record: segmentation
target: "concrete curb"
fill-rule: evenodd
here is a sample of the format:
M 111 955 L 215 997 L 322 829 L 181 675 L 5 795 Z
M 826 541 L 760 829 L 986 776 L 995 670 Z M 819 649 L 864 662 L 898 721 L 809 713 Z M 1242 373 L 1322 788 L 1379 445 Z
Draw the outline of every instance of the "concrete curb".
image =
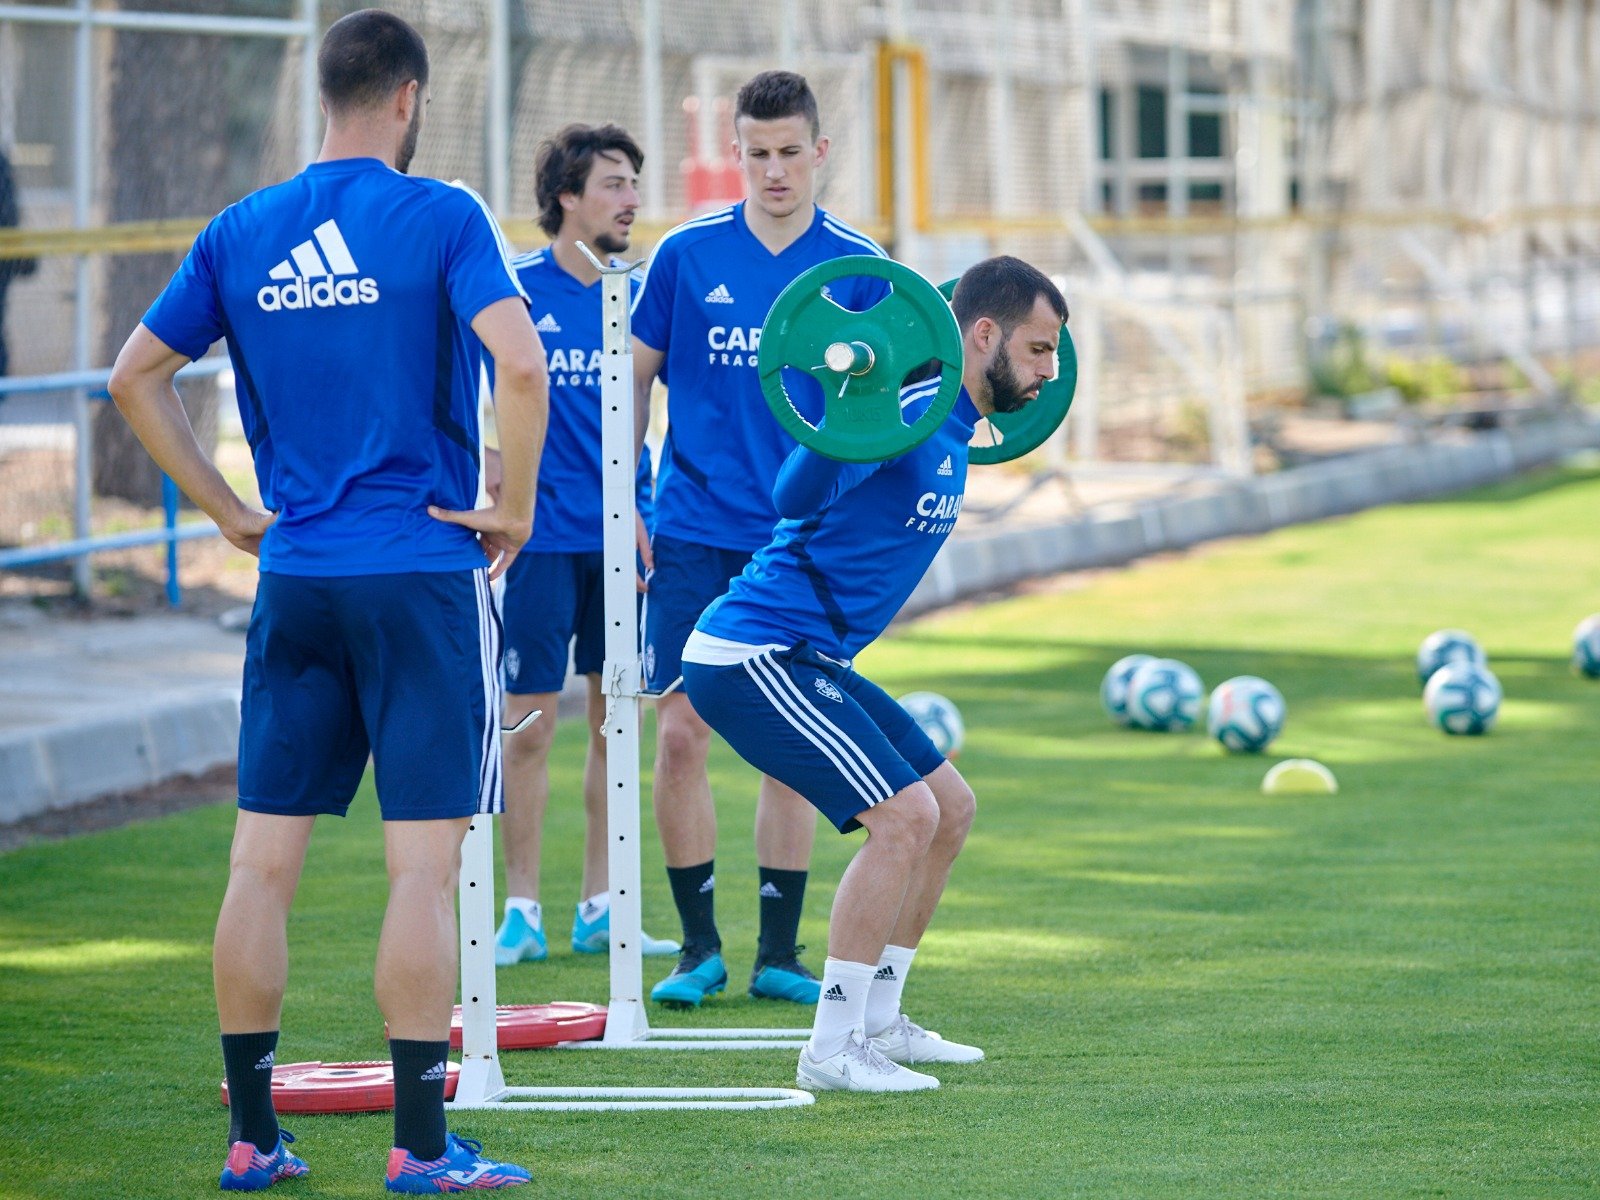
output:
M 199 774 L 236 757 L 240 719 L 238 690 L 224 688 L 160 702 L 133 714 L 59 723 L 46 729 L 0 740 L 0 822 L 8 823 L 49 810 L 63 808 L 111 793 L 135 790 L 183 774 Z

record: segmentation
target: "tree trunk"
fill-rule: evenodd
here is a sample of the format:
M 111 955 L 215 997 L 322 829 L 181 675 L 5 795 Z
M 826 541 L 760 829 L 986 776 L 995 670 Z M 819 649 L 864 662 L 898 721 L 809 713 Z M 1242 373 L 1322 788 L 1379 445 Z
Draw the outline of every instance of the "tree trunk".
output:
M 111 222 L 212 216 L 230 200 L 228 181 L 230 94 L 228 75 L 228 38 L 157 32 L 115 31 L 109 65 L 106 141 L 103 157 Z M 101 361 L 110 363 L 182 260 L 181 252 L 110 255 L 104 280 Z M 94 492 L 148 506 L 159 505 L 161 473 L 113 407 L 105 404 L 95 418 L 93 480 Z M 178 388 L 203 449 L 212 454 L 217 441 L 217 389 L 211 378 L 182 383 Z M 180 7 L 191 13 L 223 13 L 229 8 L 225 0 L 192 0 Z

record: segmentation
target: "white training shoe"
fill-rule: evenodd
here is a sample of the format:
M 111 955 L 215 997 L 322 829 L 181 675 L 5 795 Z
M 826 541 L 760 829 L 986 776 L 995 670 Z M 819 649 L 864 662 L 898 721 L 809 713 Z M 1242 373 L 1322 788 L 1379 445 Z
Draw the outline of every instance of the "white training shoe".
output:
M 901 1092 L 937 1089 L 940 1085 L 937 1079 L 908 1069 L 891 1062 L 881 1052 L 882 1043 L 875 1040 L 863 1040 L 859 1032 L 853 1032 L 844 1050 L 822 1061 L 814 1060 L 807 1045 L 800 1052 L 797 1070 L 797 1085 L 811 1091 Z
M 946 1040 L 939 1034 L 922 1028 L 902 1013 L 887 1029 L 873 1036 L 872 1042 L 879 1047 L 884 1057 L 901 1064 L 944 1063 L 974 1063 L 983 1061 L 985 1056 L 980 1048 Z

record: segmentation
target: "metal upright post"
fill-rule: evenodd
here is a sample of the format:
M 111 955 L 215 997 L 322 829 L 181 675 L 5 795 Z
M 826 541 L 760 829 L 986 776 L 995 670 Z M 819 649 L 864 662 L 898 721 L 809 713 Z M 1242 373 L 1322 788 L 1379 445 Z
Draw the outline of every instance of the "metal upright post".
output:
M 493 817 L 481 814 L 472 819 L 462 847 L 459 891 L 462 1024 L 462 1069 L 454 1099 L 456 1107 L 475 1107 L 504 1095 L 506 1087 L 498 1055 L 496 972 L 493 956 L 494 896 Z
M 487 160 L 485 173 L 490 207 L 498 217 L 504 218 L 509 210 L 509 134 L 510 80 L 509 36 L 510 18 L 508 0 L 490 0 L 489 43 L 489 68 L 486 142 Z
M 315 159 L 319 150 L 320 108 L 317 69 L 317 26 L 318 0 L 299 0 L 299 16 L 303 31 L 300 35 L 299 124 L 298 147 L 301 167 Z
M 650 147 L 665 146 L 663 121 L 661 0 L 642 0 L 640 62 L 643 144 Z M 664 183 L 666 172 L 661 169 L 644 172 L 644 210 L 647 217 L 660 220 L 665 210 Z
M 92 213 L 93 155 L 93 111 L 92 0 L 78 0 L 79 21 L 75 30 L 73 216 L 75 229 L 88 229 Z M 88 391 L 80 388 L 73 396 L 73 421 L 75 433 L 74 505 L 74 538 L 87 539 L 91 534 L 92 426 Z M 81 250 L 75 257 L 73 359 L 75 371 L 90 369 L 90 343 L 92 334 L 91 277 L 88 255 Z M 73 561 L 74 590 L 79 597 L 88 597 L 92 588 L 91 558 L 86 553 Z
M 607 709 L 603 732 L 607 747 L 608 870 L 611 895 L 610 997 L 604 1042 L 613 1044 L 635 1042 L 649 1034 L 643 994 L 639 771 L 640 677 L 635 576 L 636 462 L 629 278 L 633 265 L 604 265 L 590 255 L 602 275 L 602 372 L 601 395 L 604 606 L 606 616 L 604 680 L 607 692 Z

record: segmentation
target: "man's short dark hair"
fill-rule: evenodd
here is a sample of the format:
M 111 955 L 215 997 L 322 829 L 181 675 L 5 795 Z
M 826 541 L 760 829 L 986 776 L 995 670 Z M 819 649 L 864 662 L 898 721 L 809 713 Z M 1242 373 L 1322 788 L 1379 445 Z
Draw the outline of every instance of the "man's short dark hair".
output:
M 386 101 L 394 92 L 413 80 L 425 89 L 429 74 L 428 53 L 423 39 L 411 25 L 395 15 L 374 8 L 351 13 L 334 23 L 325 34 L 318 55 L 319 88 L 329 112 L 342 112 L 368 107 Z
M 559 196 L 570 193 L 582 196 L 597 153 L 620 153 L 626 157 L 635 172 L 641 171 L 644 159 L 643 152 L 628 132 L 619 125 L 609 124 L 596 127 L 570 123 L 540 145 L 535 159 L 536 197 L 539 211 L 538 223 L 545 234 L 553 238 L 559 233 L 564 213 Z
M 996 322 L 1006 336 L 1032 315 L 1037 300 L 1042 296 L 1064 324 L 1068 318 L 1068 306 L 1059 288 L 1038 269 L 1020 259 L 1010 256 L 997 256 L 985 260 L 968 269 L 960 278 L 952 300 L 952 306 L 962 332 L 968 331 L 979 317 L 987 317 Z
M 807 120 L 814 140 L 820 135 L 820 119 L 816 98 L 805 78 L 794 72 L 775 70 L 760 73 L 745 83 L 737 94 L 734 117 L 736 126 L 740 117 L 769 122 L 799 115 Z

